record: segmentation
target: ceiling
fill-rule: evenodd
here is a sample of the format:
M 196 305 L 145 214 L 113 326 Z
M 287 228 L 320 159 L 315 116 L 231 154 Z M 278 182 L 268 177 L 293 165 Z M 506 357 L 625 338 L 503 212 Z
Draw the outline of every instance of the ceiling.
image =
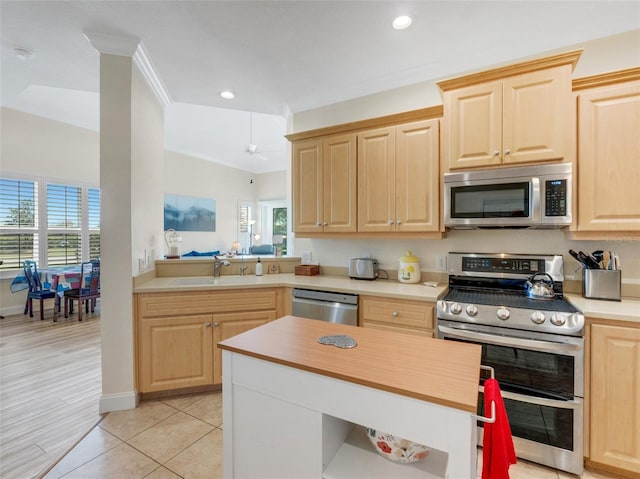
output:
M 286 115 L 423 81 L 439 79 L 598 38 L 640 28 L 640 1 L 607 1 L 361 1 L 12 1 L 0 0 L 2 58 L 0 99 L 3 106 L 97 130 L 98 124 L 99 56 L 84 36 L 83 31 L 139 37 L 172 101 L 165 111 L 165 148 L 257 173 L 283 170 L 287 167 Z M 413 16 L 413 24 L 408 30 L 393 31 L 390 21 L 400 13 Z M 29 49 L 35 55 L 26 61 L 14 53 L 16 47 Z M 218 93 L 228 88 L 236 93 L 235 100 L 223 100 Z M 246 150 L 251 142 L 259 149 L 252 155 Z

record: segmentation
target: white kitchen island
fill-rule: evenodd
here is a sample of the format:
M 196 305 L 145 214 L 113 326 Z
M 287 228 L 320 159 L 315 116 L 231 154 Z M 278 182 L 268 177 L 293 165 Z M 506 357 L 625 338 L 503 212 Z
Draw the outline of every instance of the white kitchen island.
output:
M 223 350 L 223 410 L 224 478 L 318 479 L 361 478 L 435 478 L 466 479 L 476 477 L 476 418 L 481 347 L 472 345 L 287 316 L 224 341 L 219 345 Z M 372 427 L 410 440 L 428 445 L 434 449 L 424 461 L 408 465 L 391 462 L 376 452 L 365 436 L 364 427 Z M 320 336 L 347 333 L 359 343 L 353 350 L 317 343 Z

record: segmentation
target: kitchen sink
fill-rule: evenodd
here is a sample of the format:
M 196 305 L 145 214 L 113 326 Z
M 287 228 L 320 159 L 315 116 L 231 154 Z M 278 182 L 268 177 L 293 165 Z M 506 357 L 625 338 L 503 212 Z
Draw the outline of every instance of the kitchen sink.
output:
M 241 286 L 244 284 L 253 283 L 257 283 L 257 277 L 248 275 L 247 276 L 231 275 L 224 277 L 187 277 L 177 278 L 171 281 L 170 285 L 183 286 L 201 286 L 222 284 L 229 285 L 236 285 Z
M 172 281 L 171 280 L 171 284 L 176 285 L 208 285 L 224 283 L 222 278 L 200 277 L 186 277 L 184 278 L 178 278 Z

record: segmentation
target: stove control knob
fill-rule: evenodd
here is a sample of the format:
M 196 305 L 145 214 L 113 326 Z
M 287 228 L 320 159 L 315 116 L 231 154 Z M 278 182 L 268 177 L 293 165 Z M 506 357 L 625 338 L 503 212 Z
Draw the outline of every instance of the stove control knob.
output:
M 565 324 L 566 320 L 566 319 L 562 314 L 553 313 L 550 320 L 553 325 L 557 326 L 561 326 Z
M 466 307 L 466 313 L 470 316 L 475 316 L 478 314 L 478 310 L 476 306 L 472 304 Z
M 545 314 L 539 311 L 536 311 L 531 314 L 530 318 L 533 323 L 538 324 L 542 324 L 545 320 Z
M 497 310 L 496 314 L 498 318 L 502 320 L 506 320 L 509 319 L 510 315 L 510 311 L 506 308 L 505 307 L 501 307 Z
M 451 306 L 450 311 L 451 309 L 451 313 L 456 314 L 460 314 L 462 310 L 462 306 L 458 303 L 453 303 Z

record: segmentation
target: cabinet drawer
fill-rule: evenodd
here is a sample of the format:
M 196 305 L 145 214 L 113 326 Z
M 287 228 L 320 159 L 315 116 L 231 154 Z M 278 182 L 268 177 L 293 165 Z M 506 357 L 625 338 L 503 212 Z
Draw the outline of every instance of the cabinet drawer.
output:
M 232 290 L 171 293 L 146 293 L 138 295 L 138 310 L 141 317 L 155 317 L 236 311 L 241 310 L 245 311 L 276 310 L 277 296 L 276 289 L 251 289 L 243 291 Z
M 361 319 L 363 325 L 372 326 L 367 322 L 383 323 L 393 329 L 393 327 L 403 327 L 421 330 L 433 330 L 434 306 L 430 303 L 426 303 L 417 301 L 401 300 L 375 299 L 365 297 L 361 299 Z

